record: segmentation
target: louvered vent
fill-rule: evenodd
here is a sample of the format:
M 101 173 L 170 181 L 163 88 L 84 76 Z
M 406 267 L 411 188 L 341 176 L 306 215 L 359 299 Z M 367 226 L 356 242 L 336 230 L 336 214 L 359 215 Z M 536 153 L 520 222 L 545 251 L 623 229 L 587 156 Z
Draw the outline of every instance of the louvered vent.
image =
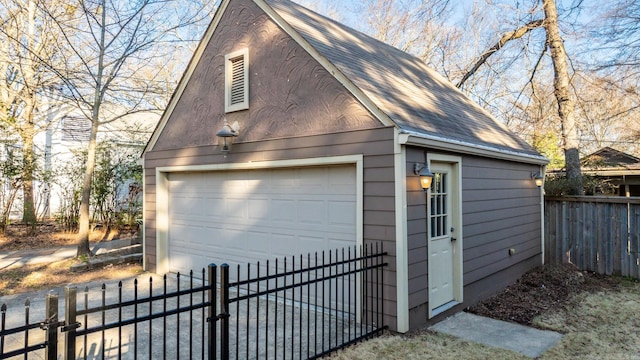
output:
M 235 105 L 243 103 L 245 99 L 244 98 L 244 57 L 242 56 L 230 59 L 232 71 L 231 82 L 230 100 L 230 105 Z
M 225 55 L 225 96 L 226 100 L 225 107 L 226 112 L 230 112 L 248 109 L 248 93 L 248 67 L 249 63 L 248 58 L 248 48 Z

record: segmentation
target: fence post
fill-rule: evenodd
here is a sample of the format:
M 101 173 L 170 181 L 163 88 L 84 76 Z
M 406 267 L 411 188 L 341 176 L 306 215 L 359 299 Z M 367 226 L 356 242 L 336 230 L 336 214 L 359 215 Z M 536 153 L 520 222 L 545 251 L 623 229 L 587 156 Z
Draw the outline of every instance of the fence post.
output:
M 224 360 L 229 360 L 229 338 L 230 340 L 229 331 L 229 265 L 225 263 L 221 265 L 220 281 L 221 283 L 220 289 L 221 287 L 220 305 L 222 313 L 221 314 L 221 358 Z
M 58 339 L 57 335 L 58 331 L 58 294 L 50 290 L 46 297 L 45 304 L 45 319 L 44 328 L 46 332 L 46 343 L 45 360 L 52 360 L 57 359 L 57 343 Z
M 217 336 L 216 329 L 217 331 L 216 286 L 217 268 L 216 264 L 212 263 L 208 265 L 209 300 L 208 298 L 209 305 L 208 310 L 208 335 L 208 359 L 212 360 L 216 358 L 217 350 L 216 343 Z
M 65 342 L 64 359 L 67 360 L 75 359 L 76 339 L 76 332 L 75 334 L 76 327 L 77 295 L 77 288 L 74 286 L 67 286 L 65 289 L 65 332 L 64 336 Z

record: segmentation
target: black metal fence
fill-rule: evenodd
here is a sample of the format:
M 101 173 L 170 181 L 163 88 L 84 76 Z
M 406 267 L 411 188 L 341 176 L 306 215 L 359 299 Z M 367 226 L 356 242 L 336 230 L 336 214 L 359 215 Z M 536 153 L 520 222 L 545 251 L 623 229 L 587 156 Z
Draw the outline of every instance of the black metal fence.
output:
M 159 287 L 151 276 L 148 283 L 135 281 L 125 286 L 121 281 L 115 289 L 109 289 L 103 284 L 97 296 L 86 287 L 81 291 L 72 286 L 65 287 L 64 306 L 58 309 L 58 294 L 47 294 L 44 314 L 33 314 L 29 300 L 25 304 L 24 316 L 9 315 L 7 306 L 2 304 L 0 330 L 0 359 L 37 355 L 46 359 L 57 359 L 59 348 L 63 359 L 122 359 L 269 358 L 290 359 L 316 358 L 360 340 L 380 334 L 385 328 L 383 319 L 384 309 L 383 279 L 384 253 L 376 245 L 343 249 L 267 262 L 230 268 L 225 264 L 219 267 L 213 264 L 199 274 L 163 276 Z M 58 318 L 63 311 L 64 321 Z

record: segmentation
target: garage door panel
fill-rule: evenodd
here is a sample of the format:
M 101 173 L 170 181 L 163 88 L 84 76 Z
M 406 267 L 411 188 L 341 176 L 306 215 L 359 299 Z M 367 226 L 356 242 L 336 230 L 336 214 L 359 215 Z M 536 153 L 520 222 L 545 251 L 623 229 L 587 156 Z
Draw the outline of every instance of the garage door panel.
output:
M 248 212 L 248 204 L 246 199 L 227 198 L 227 199 L 222 200 L 224 203 L 224 207 L 226 211 L 225 217 L 230 218 L 246 219 Z M 215 205 L 216 204 L 210 204 Z
M 345 226 L 353 229 L 353 225 L 355 222 L 355 214 L 353 211 L 353 205 L 354 201 L 347 202 L 343 201 L 329 201 L 327 205 L 328 211 L 329 211 L 328 216 L 329 224 L 332 225 Z
M 296 205 L 296 213 L 299 214 L 299 222 L 305 224 L 323 224 L 323 220 L 327 218 L 327 207 L 325 201 L 317 200 L 310 200 L 308 201 L 298 201 Z
M 249 208 L 248 211 L 248 218 L 254 220 L 258 219 L 262 219 L 269 216 L 269 199 L 250 199 L 248 203 Z
M 350 246 L 356 244 L 356 186 L 355 167 L 349 166 L 191 173 L 175 173 L 169 175 L 169 271 L 188 271 L 188 268 L 200 269 L 213 262 L 219 264 L 226 262 L 231 265 L 261 262 L 263 266 L 267 259 L 287 257 L 290 263 L 292 255 L 306 254 L 314 252 Z
M 296 211 L 296 204 L 294 200 L 275 199 L 270 201 L 268 212 L 268 215 L 262 220 L 267 221 L 272 220 L 270 221 L 290 222 L 293 220 L 295 221 L 297 212 Z

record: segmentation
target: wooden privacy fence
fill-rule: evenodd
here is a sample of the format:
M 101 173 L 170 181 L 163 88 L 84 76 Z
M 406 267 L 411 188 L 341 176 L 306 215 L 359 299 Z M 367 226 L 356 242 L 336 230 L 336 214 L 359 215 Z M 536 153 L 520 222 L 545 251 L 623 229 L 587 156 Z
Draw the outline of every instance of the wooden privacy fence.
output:
M 640 278 L 640 198 L 584 196 L 575 196 L 571 197 L 545 197 L 545 262 L 555 264 L 571 262 L 580 269 L 611 275 L 619 275 Z

